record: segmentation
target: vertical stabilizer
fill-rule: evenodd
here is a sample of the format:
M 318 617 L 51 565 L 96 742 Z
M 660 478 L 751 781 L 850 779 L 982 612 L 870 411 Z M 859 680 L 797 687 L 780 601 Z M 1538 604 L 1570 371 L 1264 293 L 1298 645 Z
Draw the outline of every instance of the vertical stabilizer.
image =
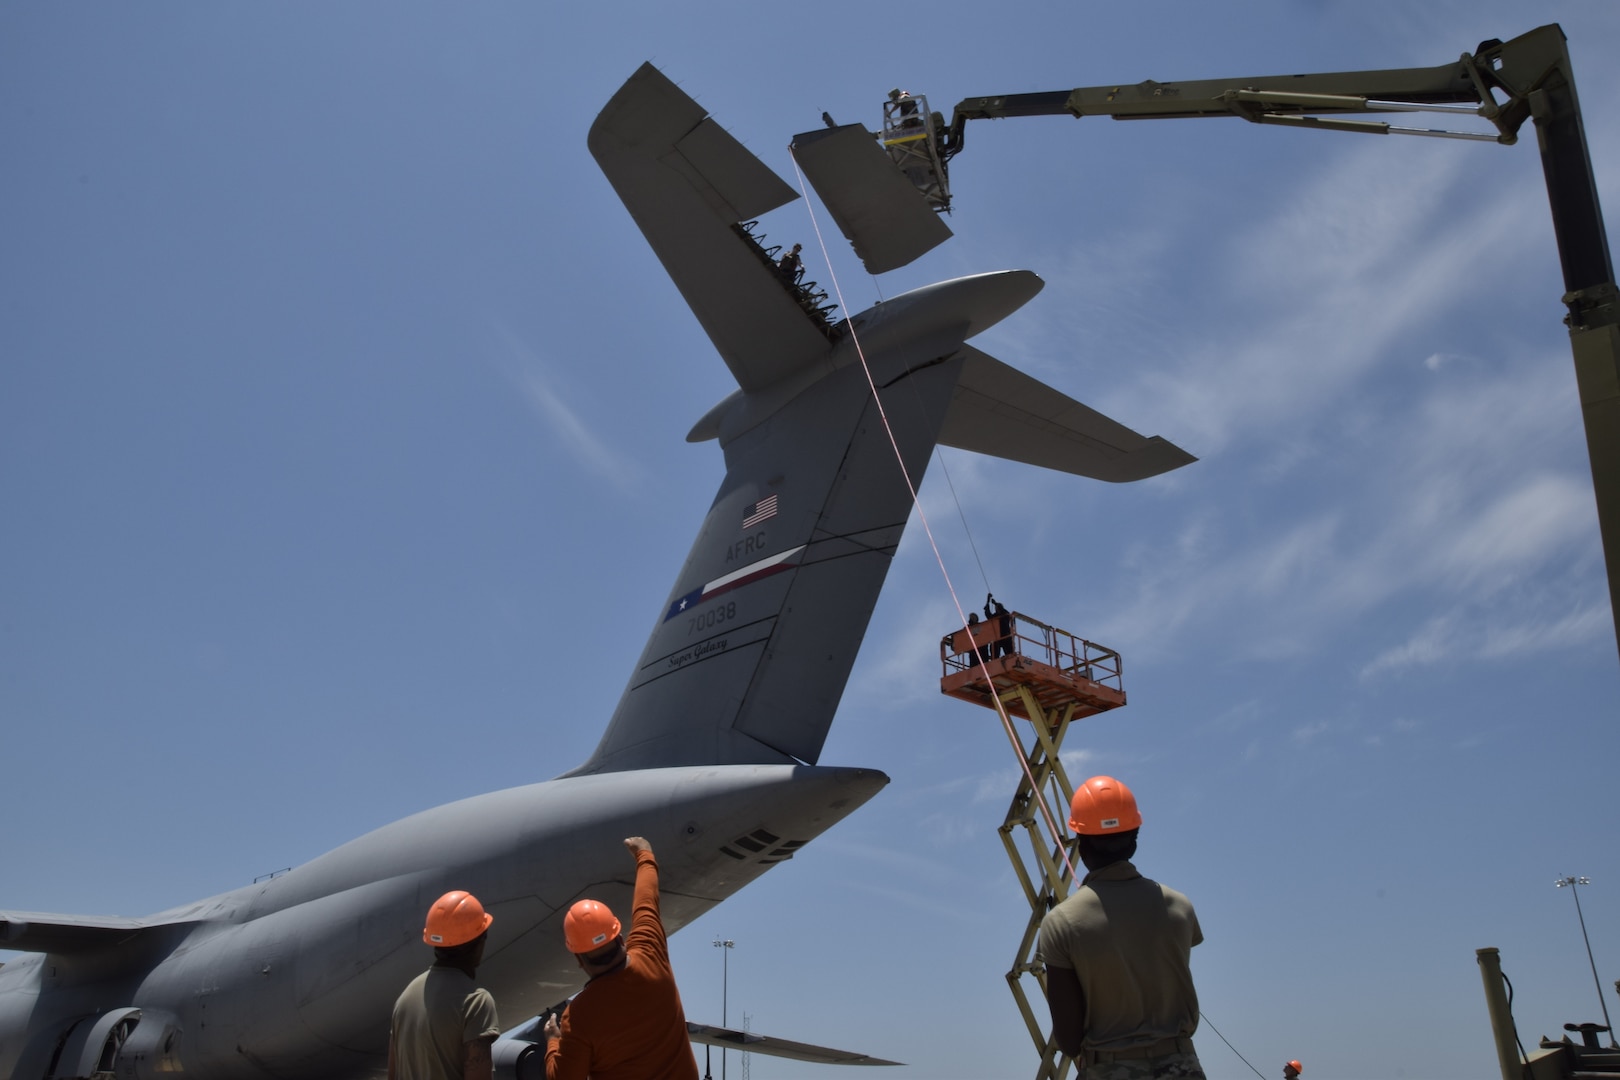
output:
M 815 383 L 763 422 L 724 443 L 728 472 L 596 753 L 578 772 L 688 764 L 816 762 L 911 508 L 911 497 L 861 368 L 852 364 Z M 891 385 L 880 391 L 907 468 L 920 481 L 960 373 L 959 340 L 922 341 L 884 361 Z

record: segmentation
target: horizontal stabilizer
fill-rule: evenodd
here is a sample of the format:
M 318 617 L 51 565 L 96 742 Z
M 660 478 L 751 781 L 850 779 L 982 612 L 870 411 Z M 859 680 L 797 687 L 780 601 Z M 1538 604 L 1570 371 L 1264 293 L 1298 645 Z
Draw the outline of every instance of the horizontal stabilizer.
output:
M 184 921 L 176 923 L 110 916 L 77 916 L 28 912 L 0 911 L 0 950 L 63 954 L 95 951 L 121 945 L 158 926 L 182 925 Z
M 792 189 L 656 68 L 644 64 L 611 99 L 591 128 L 587 145 L 742 389 L 762 389 L 815 365 L 830 349 L 827 325 L 819 314 L 810 312 L 774 261 L 778 249 L 767 247 L 740 225 L 799 197 Z
M 1110 482 L 1129 482 L 1162 474 L 1198 459 L 1159 436 L 1146 437 L 975 348 L 966 345 L 963 370 L 939 438 L 940 444 Z
M 717 216 L 729 222 L 756 217 L 798 197 L 789 186 L 708 116 L 705 110 L 650 64 L 644 64 L 603 109 L 591 131 L 591 139 L 612 141 L 623 148 L 662 160 L 708 203 Z
M 796 160 L 869 273 L 878 274 L 902 267 L 953 236 L 926 199 L 865 128 L 857 124 L 813 131 L 795 136 L 791 144 Z
M 688 1022 L 687 1027 L 691 1041 L 705 1045 L 822 1064 L 892 1066 L 904 1064 L 868 1055 L 782 1039 L 751 1032 Z

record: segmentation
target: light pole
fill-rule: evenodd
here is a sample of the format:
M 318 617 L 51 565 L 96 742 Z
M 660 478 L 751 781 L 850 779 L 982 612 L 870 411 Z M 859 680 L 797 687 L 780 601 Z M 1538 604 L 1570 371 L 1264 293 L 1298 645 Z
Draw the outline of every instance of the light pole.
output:
M 1605 1020 L 1605 1026 L 1609 1028 L 1610 1048 L 1620 1047 L 1616 1042 L 1602 992 L 1601 983 L 1598 978 L 1584 922 L 1584 916 L 1580 906 L 1577 886 L 1590 884 L 1589 879 L 1585 877 L 1566 876 L 1556 880 L 1555 887 L 1560 888 L 1567 886 L 1571 887 L 1582 933 L 1600 1003 Z
M 736 945 L 733 940 L 716 938 L 712 943 L 714 947 L 726 950 L 722 953 L 723 961 L 722 1018 L 722 1026 L 728 1026 L 727 1013 L 727 992 L 729 951 Z M 726 1078 L 726 1049 L 722 1047 L 722 1080 Z

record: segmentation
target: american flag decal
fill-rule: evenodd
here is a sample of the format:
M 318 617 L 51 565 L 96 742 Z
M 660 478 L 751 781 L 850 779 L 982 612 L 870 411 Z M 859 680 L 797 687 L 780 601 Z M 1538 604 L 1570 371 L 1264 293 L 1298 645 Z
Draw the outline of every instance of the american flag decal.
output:
M 746 510 L 742 522 L 742 528 L 748 528 L 775 516 L 777 512 L 777 496 L 773 494 L 755 503 Z

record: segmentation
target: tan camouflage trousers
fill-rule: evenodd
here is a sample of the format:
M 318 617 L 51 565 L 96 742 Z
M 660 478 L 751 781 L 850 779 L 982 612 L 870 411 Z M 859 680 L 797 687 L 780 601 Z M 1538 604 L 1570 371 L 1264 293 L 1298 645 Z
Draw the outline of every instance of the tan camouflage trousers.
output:
M 1087 1065 L 1080 1074 L 1080 1080 L 1205 1080 L 1205 1076 L 1195 1052 L 1169 1054 L 1155 1058 L 1118 1060 Z

